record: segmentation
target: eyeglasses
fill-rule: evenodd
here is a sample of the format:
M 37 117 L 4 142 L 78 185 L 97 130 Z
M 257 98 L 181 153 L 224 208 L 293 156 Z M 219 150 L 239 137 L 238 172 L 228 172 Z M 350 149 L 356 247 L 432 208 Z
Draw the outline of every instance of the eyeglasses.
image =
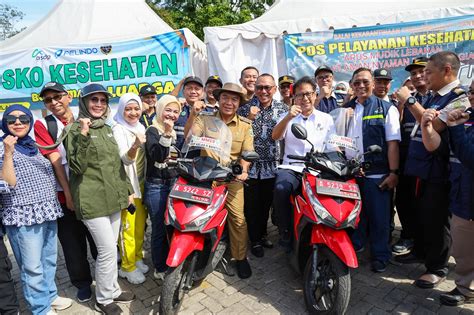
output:
M 295 94 L 295 98 L 300 100 L 304 98 L 305 97 L 309 99 L 316 93 L 314 91 L 312 92 L 301 93 Z
M 92 103 L 97 104 L 100 102 L 102 104 L 108 105 L 106 104 L 108 104 L 108 100 L 107 98 L 91 97 L 90 100 Z
M 57 102 L 61 100 L 66 94 L 67 96 L 67 93 L 61 93 L 63 94 L 58 94 L 52 97 L 47 98 L 43 98 L 44 105 L 45 104 L 49 104 L 53 102 L 53 100 Z
M 8 125 L 12 125 L 16 123 L 17 119 L 18 119 L 21 124 L 25 125 L 30 123 L 31 121 L 30 117 L 26 115 L 15 116 L 13 115 L 7 115 L 4 117 Z
M 330 79 L 334 76 L 332 75 L 329 74 L 325 75 L 321 75 L 316 77 L 317 80 L 323 80 Z
M 369 85 L 372 82 L 369 80 L 355 80 L 357 81 L 353 81 L 352 84 L 354 86 L 364 85 L 365 86 Z
M 256 90 L 260 91 L 263 90 L 269 91 L 275 86 L 266 85 L 268 86 L 259 85 L 257 85 L 255 86 Z

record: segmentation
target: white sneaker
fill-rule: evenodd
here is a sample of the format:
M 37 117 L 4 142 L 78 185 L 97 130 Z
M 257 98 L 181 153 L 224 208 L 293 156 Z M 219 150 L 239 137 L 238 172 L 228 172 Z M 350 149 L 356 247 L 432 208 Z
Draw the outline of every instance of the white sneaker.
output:
M 129 272 L 123 271 L 121 268 L 119 271 L 119 276 L 122 278 L 126 278 L 128 282 L 129 282 L 132 284 L 140 284 L 146 281 L 145 277 L 141 271 L 138 268 L 133 271 Z
M 160 272 L 154 271 L 154 278 L 162 282 L 163 281 L 164 281 L 165 276 L 165 272 Z
M 51 308 L 55 311 L 59 311 L 64 310 L 68 308 L 72 305 L 72 299 L 67 298 L 58 296 L 51 304 Z
M 144 274 L 145 274 L 149 271 L 149 267 L 142 261 L 144 260 L 138 260 L 140 261 L 136 261 L 135 266 Z

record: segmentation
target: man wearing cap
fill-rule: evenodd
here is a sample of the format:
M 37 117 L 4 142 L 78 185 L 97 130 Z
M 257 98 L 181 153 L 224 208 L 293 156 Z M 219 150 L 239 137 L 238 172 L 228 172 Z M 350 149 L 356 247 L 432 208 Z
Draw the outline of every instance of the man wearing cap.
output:
M 239 277 L 243 279 L 251 276 L 252 272 L 246 256 L 247 248 L 247 226 L 244 211 L 244 190 L 242 182 L 247 180 L 250 163 L 243 160 L 239 160 L 244 172 L 236 177 L 240 182 L 233 182 L 226 184 L 228 189 L 228 196 L 226 202 L 226 207 L 229 211 L 229 215 L 227 220 L 229 232 L 231 252 L 232 256 L 236 261 L 237 272 Z M 238 108 L 244 101 L 244 95 L 240 86 L 233 83 L 226 83 L 223 87 L 214 91 L 214 94 L 220 105 L 219 111 L 211 115 L 218 117 L 228 126 L 232 133 L 231 159 L 235 160 L 241 156 L 244 151 L 254 151 L 251 121 L 236 114 Z M 186 134 L 192 129 L 194 134 L 200 134 L 206 126 L 198 115 L 204 108 L 204 104 L 198 103 L 194 103 L 193 109 L 186 124 L 185 130 Z
M 416 120 L 409 110 L 405 108 L 405 104 L 399 103 L 398 109 L 400 113 L 401 119 L 400 166 L 400 171 L 399 182 L 396 189 L 395 204 L 402 227 L 402 231 L 400 235 L 400 240 L 392 246 L 392 251 L 398 254 L 406 254 L 413 248 L 415 235 L 418 223 L 416 208 L 414 202 L 415 197 L 416 177 L 405 175 L 404 169 L 408 154 L 408 148 L 410 141 L 410 135 L 415 125 Z M 428 58 L 424 57 L 416 57 L 412 63 L 404 69 L 410 73 L 410 78 L 416 90 L 411 95 L 416 98 L 420 104 L 424 104 L 430 94 L 427 88 L 424 78 L 424 69 L 427 63 Z
M 208 78 L 205 84 L 205 88 L 204 89 L 206 97 L 205 102 L 207 107 L 211 110 L 217 110 L 219 105 L 213 94 L 213 91 L 218 88 L 222 88 L 223 84 L 221 78 L 217 75 L 213 75 Z
M 253 66 L 246 66 L 241 72 L 240 80 L 239 80 L 241 84 L 246 91 L 245 101 L 247 102 L 251 100 L 254 96 L 255 88 L 256 81 L 259 75 L 259 72 L 257 68 Z
M 189 76 L 184 79 L 182 83 L 183 95 L 185 99 L 185 102 L 182 108 L 182 110 L 178 119 L 173 126 L 177 136 L 176 145 L 177 149 L 181 149 L 184 143 L 185 137 L 186 135 L 184 131 L 186 123 L 189 117 L 192 110 L 193 105 L 197 102 L 200 106 L 205 104 L 202 100 L 204 93 L 204 86 L 202 81 L 199 77 L 195 76 Z M 209 109 L 204 109 L 207 111 Z
M 248 226 L 249 237 L 251 242 L 251 253 L 257 257 L 263 257 L 264 253 L 263 247 L 272 248 L 273 244 L 266 239 L 268 218 L 273 199 L 273 191 L 276 173 L 276 169 L 279 164 L 280 156 L 280 143 L 272 139 L 272 135 L 273 129 L 277 123 L 279 117 L 287 113 L 288 107 L 283 103 L 273 99 L 273 97 L 276 92 L 276 85 L 273 76 L 269 74 L 261 74 L 256 81 L 255 91 L 256 99 L 242 106 L 238 110 L 238 114 L 251 120 L 254 136 L 254 144 L 256 152 L 259 154 L 259 159 L 253 162 L 249 172 L 249 179 L 246 186 L 244 195 L 245 199 L 245 214 Z
M 399 168 L 399 147 L 400 135 L 399 112 L 393 104 L 385 101 L 373 95 L 374 83 L 374 77 L 372 71 L 366 68 L 359 68 L 353 73 L 352 84 L 356 98 L 347 104 L 354 110 L 354 117 L 349 125 L 347 136 L 355 140 L 357 151 L 346 149 L 346 155 L 349 159 L 367 151 L 371 145 L 377 145 L 382 148 L 382 152 L 368 155 L 362 157 L 364 161 L 369 163 L 371 167 L 365 170 L 365 176 L 358 178 L 358 183 L 361 189 L 362 201 L 362 208 L 359 225 L 352 235 L 355 251 L 362 251 L 369 239 L 371 254 L 371 268 L 373 272 L 384 272 L 391 257 L 391 252 L 389 240 L 392 192 L 398 182 Z
M 334 77 L 332 69 L 326 65 L 320 65 L 316 70 L 314 75 L 319 89 L 319 93 L 315 101 L 315 105 L 318 110 L 323 112 L 328 113 L 337 108 L 343 104 L 345 95 L 341 94 L 335 92 L 333 88 L 333 83 Z
M 392 77 L 390 70 L 384 68 L 380 68 L 375 70 L 374 71 L 374 87 L 373 94 L 383 100 L 387 102 L 391 101 L 388 95 L 389 92 L 391 87 Z
M 151 125 L 156 114 L 155 111 L 155 105 L 157 101 L 157 95 L 155 87 L 151 85 L 145 85 L 140 89 L 139 93 L 144 109 L 141 116 L 139 120 L 141 124 L 147 128 Z
M 64 216 L 58 219 L 58 235 L 64 254 L 67 270 L 72 284 L 78 289 L 77 298 L 79 302 L 85 302 L 91 299 L 92 294 L 91 289 L 92 279 L 89 264 L 87 257 L 87 241 L 89 241 L 89 246 L 94 260 L 97 256 L 97 250 L 94 242 L 89 232 L 82 222 L 76 218 L 74 206 L 68 180 L 68 165 L 64 146 L 61 143 L 56 149 L 48 150 L 40 148 L 40 152 L 50 161 L 54 169 L 57 182 L 57 187 L 58 199 L 64 212 Z M 36 141 L 39 145 L 46 146 L 53 145 L 63 130 L 65 126 L 73 123 L 74 119 L 73 114 L 69 106 L 72 98 L 68 93 L 64 86 L 56 82 L 47 82 L 40 92 L 45 107 L 52 113 L 44 118 L 36 120 L 34 127 L 34 132 Z
M 432 94 L 422 106 L 416 98 L 412 96 L 405 86 L 396 91 L 399 101 L 405 105 L 417 120 L 412 134 L 404 173 L 416 177 L 416 196 L 415 200 L 419 222 L 416 231 L 414 248 L 408 256 L 397 256 L 396 260 L 403 263 L 425 262 L 426 271 L 415 282 L 416 286 L 425 289 L 432 289 L 445 280 L 449 270 L 448 266 L 449 250 L 451 243 L 451 238 L 449 230 L 449 185 L 448 180 L 450 155 L 449 148 L 442 146 L 431 153 L 424 145 L 425 140 L 418 123 L 427 109 L 435 109 L 436 116 L 430 120 L 433 128 L 442 138 L 447 138 L 446 123 L 448 113 L 454 109 L 464 109 L 470 106 L 465 90 L 461 88 L 457 75 L 460 68 L 460 59 L 455 53 L 448 51 L 442 51 L 433 55 L 429 58 L 424 70 L 424 78 L 428 89 L 432 90 Z
M 281 97 L 282 102 L 288 106 L 289 108 L 293 103 L 293 99 L 292 94 L 291 87 L 294 82 L 295 78 L 293 76 L 286 75 L 282 76 L 278 79 L 279 90 Z

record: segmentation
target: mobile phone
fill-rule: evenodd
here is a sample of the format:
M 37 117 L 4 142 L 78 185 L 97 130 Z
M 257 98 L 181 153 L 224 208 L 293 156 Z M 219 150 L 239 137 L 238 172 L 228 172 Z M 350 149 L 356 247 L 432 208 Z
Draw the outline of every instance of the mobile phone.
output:
M 470 107 L 466 109 L 465 112 L 466 113 L 470 114 L 469 115 L 469 120 L 474 120 L 474 108 Z
M 131 214 L 133 215 L 135 213 L 136 209 L 135 205 L 134 204 L 130 204 L 127 208 L 127 211 Z

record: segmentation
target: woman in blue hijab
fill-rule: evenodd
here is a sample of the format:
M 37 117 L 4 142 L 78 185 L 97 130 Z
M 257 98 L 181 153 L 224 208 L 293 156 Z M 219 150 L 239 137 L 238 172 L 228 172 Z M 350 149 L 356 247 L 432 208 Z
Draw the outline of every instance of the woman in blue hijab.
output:
M 23 293 L 30 310 L 34 314 L 54 314 L 54 310 L 66 309 L 73 302 L 69 299 L 58 297 L 55 279 L 57 256 L 57 230 L 56 219 L 63 215 L 62 210 L 56 196 L 56 185 L 52 165 L 38 150 L 33 139 L 28 135 L 33 125 L 33 116 L 30 110 L 20 105 L 11 105 L 5 111 L 2 120 L 3 141 L 0 145 L 0 164 L 3 179 L 9 184 L 9 190 L 0 192 L 0 203 L 2 207 L 0 211 L 2 222 L 6 229 L 15 258 L 20 269 Z

